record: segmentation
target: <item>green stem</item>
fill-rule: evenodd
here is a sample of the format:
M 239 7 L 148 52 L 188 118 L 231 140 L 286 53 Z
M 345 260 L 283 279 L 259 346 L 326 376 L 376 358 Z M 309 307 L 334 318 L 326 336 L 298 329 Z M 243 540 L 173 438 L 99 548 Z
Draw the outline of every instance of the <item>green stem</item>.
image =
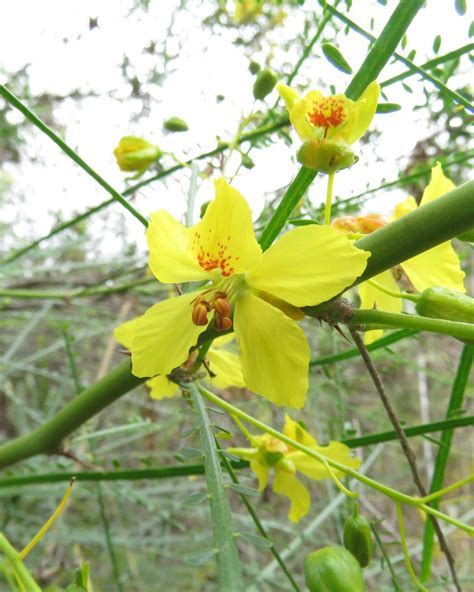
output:
M 466 388 L 469 382 L 470 373 L 474 357 L 474 347 L 466 345 L 463 349 L 460 359 L 455 379 L 453 383 L 450 400 L 446 414 L 447 419 L 451 418 L 459 413 L 463 406 L 463 401 Z M 444 430 L 441 437 L 430 487 L 430 493 L 438 491 L 443 485 L 447 465 L 454 433 L 452 429 Z M 421 579 L 425 582 L 430 579 L 434 540 L 434 531 L 431 522 L 427 521 L 425 525 L 423 541 L 423 550 L 421 566 Z M 439 501 L 437 500 L 432 503 L 433 507 L 438 507 Z
M 412 580 L 416 587 L 420 592 L 428 592 L 426 588 L 420 583 L 414 571 L 410 558 L 409 551 L 407 543 L 402 510 L 400 503 L 396 502 L 396 510 L 401 541 L 402 548 L 406 567 Z
M 270 551 L 286 576 L 295 592 L 300 592 L 300 588 L 299 588 L 285 564 L 274 544 L 270 538 L 253 507 L 245 494 L 239 493 L 240 497 L 260 534 L 271 542 Z M 239 484 L 238 478 L 230 461 L 225 457 L 227 456 L 221 454 L 222 462 L 233 483 Z M 216 445 L 220 452 L 222 450 L 218 442 L 216 440 Z
M 367 346 L 368 351 L 373 351 L 393 344 L 406 338 L 416 336 L 418 331 L 407 329 L 402 329 L 388 334 L 368 345 Z M 354 347 L 340 353 L 324 356 L 310 361 L 310 366 L 319 366 L 333 363 L 357 357 L 360 355 L 358 349 Z
M 403 299 L 409 300 L 416 303 L 420 300 L 420 294 L 411 294 L 404 292 L 396 292 L 391 290 L 374 280 L 367 280 L 368 284 L 374 287 L 378 290 L 394 298 Z
M 25 592 L 41 592 L 41 589 L 35 581 L 25 566 L 23 562 L 19 557 L 19 553 L 14 549 L 4 535 L 0 532 L 0 552 L 2 552 L 10 563 L 19 582 L 23 585 Z
M 12 93 L 3 85 L 0 85 L 0 95 L 15 108 L 20 111 L 23 115 L 62 149 L 64 153 L 68 156 L 112 196 L 112 198 L 118 202 L 146 227 L 148 223 L 146 219 L 117 191 L 111 186 L 71 148 L 52 130 Z
M 241 592 L 244 588 L 244 584 L 240 559 L 235 541 L 233 524 L 229 501 L 225 492 L 222 471 L 211 425 L 208 418 L 203 400 L 196 386 L 192 384 L 185 386 L 191 393 L 195 410 L 198 419 L 200 438 L 204 462 L 205 472 L 208 490 L 214 540 L 217 556 L 217 571 L 218 589 L 227 592 Z
M 267 425 L 259 420 L 235 407 L 204 388 L 200 385 L 199 390 L 203 396 L 216 405 L 227 411 L 230 415 L 234 415 L 239 417 L 260 430 L 273 436 L 292 447 L 323 463 L 327 462 L 331 467 L 340 471 L 346 475 L 378 491 L 392 500 L 415 507 L 429 514 L 454 525 L 474 537 L 474 528 L 438 511 L 431 507 L 422 503 L 420 499 L 412 497 L 380 483 L 339 462 L 327 457 L 320 453 L 302 444 Z
M 326 195 L 325 209 L 324 224 L 326 225 L 330 225 L 331 217 L 331 210 L 333 190 L 334 178 L 335 174 L 334 171 L 328 174 L 327 192 Z
M 84 471 L 38 474 L 0 479 L 0 488 L 11 487 L 19 487 L 37 484 L 69 482 L 73 477 L 78 481 L 88 482 L 107 481 L 128 481 L 170 478 L 204 474 L 204 466 L 200 464 L 194 465 L 183 465 L 158 468 L 114 471 Z M 474 416 L 467 416 L 404 428 L 404 432 L 407 437 L 411 437 L 474 425 Z M 398 438 L 394 431 L 385 431 L 354 438 L 344 439 L 340 441 L 351 449 L 373 445 L 378 443 L 394 441 Z M 232 468 L 238 470 L 249 467 L 249 462 L 240 460 L 231 462 Z M 253 437 L 245 428 L 248 438 Z
M 63 439 L 84 423 L 123 395 L 142 383 L 145 379 L 134 377 L 130 371 L 130 361 L 126 360 L 97 382 L 85 390 L 70 402 L 57 414 L 38 428 L 25 435 L 0 445 L 0 468 L 5 467 L 18 461 L 38 454 L 51 453 L 58 449 Z
M 355 327 L 362 325 L 367 325 L 370 329 L 370 325 L 380 325 L 393 326 L 442 334 L 447 335 L 464 340 L 474 340 L 474 324 L 469 323 L 457 322 L 418 316 L 402 313 L 392 313 L 381 311 L 374 309 L 356 309 L 347 323 L 348 326 Z
M 453 60 L 465 54 L 474 50 L 474 44 L 470 43 L 436 58 L 435 58 L 424 63 L 420 68 L 424 70 L 429 70 L 434 68 L 439 65 L 448 61 Z M 384 88 L 414 75 L 417 73 L 414 69 L 408 69 L 407 71 L 395 76 L 380 83 L 380 87 Z

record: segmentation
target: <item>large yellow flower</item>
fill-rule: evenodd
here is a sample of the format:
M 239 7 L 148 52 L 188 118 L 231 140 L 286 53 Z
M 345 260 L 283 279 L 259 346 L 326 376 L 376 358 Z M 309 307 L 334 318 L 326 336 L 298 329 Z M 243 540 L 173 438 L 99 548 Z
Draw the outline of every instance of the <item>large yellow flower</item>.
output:
M 420 292 L 431 287 L 447 287 L 465 294 L 464 279 L 465 275 L 461 268 L 460 260 L 453 248 L 450 240 L 401 263 L 400 266 L 415 289 Z M 401 300 L 381 291 L 373 284 L 364 281 L 358 288 L 362 308 L 371 308 L 376 307 L 382 311 L 401 313 L 403 305 Z M 454 183 L 444 176 L 441 165 L 437 163 L 432 170 L 430 182 L 424 191 L 422 199 L 418 207 L 422 207 L 433 200 L 450 191 L 454 188 Z M 349 230 L 352 223 L 352 230 L 360 232 L 370 228 L 376 229 L 371 222 L 377 219 L 358 218 L 334 221 L 333 226 L 342 229 Z M 389 291 L 399 293 L 399 288 L 390 269 L 371 279 Z M 391 220 L 399 219 L 417 208 L 416 200 L 411 196 L 396 206 Z M 366 332 L 365 342 L 370 343 L 382 336 L 383 331 L 379 330 Z
M 252 448 L 227 448 L 228 452 L 248 461 L 259 482 L 259 491 L 263 491 L 269 480 L 269 472 L 273 467 L 274 473 L 272 488 L 275 493 L 284 495 L 289 498 L 291 504 L 288 516 L 292 522 L 297 522 L 308 513 L 310 506 L 310 495 L 308 489 L 296 476 L 297 471 L 313 480 L 319 480 L 326 479 L 331 477 L 323 463 L 289 446 L 280 440 L 270 435 L 251 436 Z M 332 441 L 326 446 L 318 446 L 317 441 L 298 423 L 293 420 L 286 414 L 283 433 L 289 437 L 332 460 L 340 462 L 348 467 L 357 469 L 360 464 L 359 460 L 350 456 L 350 449 L 340 442 Z M 334 470 L 335 476 L 340 477 L 342 472 Z
M 278 84 L 277 88 L 287 107 L 291 123 L 303 141 L 320 140 L 329 140 L 348 145 L 353 144 L 368 128 L 374 116 L 380 91 L 378 83 L 374 81 L 366 89 L 359 99 L 355 102 L 349 99 L 342 94 L 333 96 L 324 97 L 320 91 L 310 91 L 303 98 L 294 90 L 282 83 Z
M 250 209 L 245 199 L 222 178 L 215 182 L 216 198 L 209 205 L 202 220 L 192 228 L 186 228 L 163 210 L 152 214 L 147 231 L 147 238 L 150 251 L 149 264 L 156 278 L 163 283 L 176 283 L 205 280 L 207 284 L 199 289 L 155 304 L 141 317 L 127 324 L 128 330 L 131 334 L 132 371 L 138 377 L 165 376 L 184 362 L 211 320 L 218 331 L 225 331 L 234 326 L 239 346 L 243 376 L 247 387 L 277 404 L 299 408 L 303 406 L 308 386 L 309 348 L 304 333 L 294 321 L 295 313 L 303 316 L 297 307 L 318 304 L 338 294 L 363 272 L 369 254 L 354 247 L 335 229 L 314 225 L 296 228 L 285 235 L 263 254 L 255 238 Z

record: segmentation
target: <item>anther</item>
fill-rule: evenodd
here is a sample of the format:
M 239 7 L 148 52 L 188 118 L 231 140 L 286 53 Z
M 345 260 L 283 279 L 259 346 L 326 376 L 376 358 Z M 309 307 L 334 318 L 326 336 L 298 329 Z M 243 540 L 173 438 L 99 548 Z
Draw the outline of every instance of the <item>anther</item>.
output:
M 212 305 L 216 312 L 222 317 L 229 317 L 231 309 L 230 305 L 227 299 L 227 294 L 223 292 L 217 292 L 214 300 Z
M 215 316 L 214 317 L 214 325 L 217 331 L 219 332 L 223 332 L 228 330 L 232 328 L 233 323 L 231 317 L 221 316 L 216 312 Z
M 208 313 L 210 309 L 209 304 L 205 301 L 197 301 L 194 306 L 192 314 L 192 320 L 194 324 L 198 326 L 202 326 L 207 325 L 208 321 Z

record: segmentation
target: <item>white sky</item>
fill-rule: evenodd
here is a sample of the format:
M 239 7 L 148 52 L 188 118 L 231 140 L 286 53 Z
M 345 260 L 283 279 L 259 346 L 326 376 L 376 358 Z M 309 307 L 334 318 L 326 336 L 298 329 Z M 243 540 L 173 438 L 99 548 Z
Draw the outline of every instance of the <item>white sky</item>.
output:
M 141 104 L 129 97 L 130 87 L 124 83 L 119 66 L 125 54 L 129 57 L 133 73 L 143 81 L 157 57 L 142 52 L 152 39 L 159 44 L 166 39 L 171 15 L 179 2 L 151 0 L 148 14 L 140 10 L 131 12 L 132 1 L 15 0 L 4 4 L 0 26 L 0 82 L 8 84 L 9 74 L 29 63 L 30 94 L 34 96 L 46 92 L 67 95 L 76 89 L 98 93 L 79 104 L 73 99 L 64 100 L 54 111 L 55 121 L 63 127 L 63 137 L 80 155 L 119 191 L 124 189 L 124 175 L 116 166 L 112 151 L 122 135 L 140 135 L 184 159 L 214 147 L 218 135 L 229 141 L 235 133 L 241 116 L 251 112 L 253 78 L 248 71 L 249 60 L 243 48 L 232 44 L 238 29 L 222 29 L 215 35 L 200 22 L 213 11 L 211 2 L 188 2 L 188 10 L 179 12 L 172 31 L 184 45 L 163 86 L 148 86 L 153 98 L 148 117 L 132 121 Z M 21 166 L 6 163 L 1 170 L 11 176 L 15 204 L 3 208 L 2 221 L 13 224 L 16 237 L 27 242 L 48 232 L 55 222 L 55 212 L 60 212 L 64 220 L 106 199 L 108 195 L 43 135 L 29 127 Z M 402 112 L 376 116 L 373 125 L 381 134 L 379 141 L 360 150 L 360 163 L 337 175 L 335 192 L 344 198 L 397 176 L 416 142 L 428 135 L 427 115 L 412 108 L 422 100 L 421 84 L 415 76 L 409 82 L 415 92 L 409 95 L 399 83 L 387 88 L 387 101 L 403 104 Z M 467 31 L 471 19 L 458 16 L 451 1 L 430 0 L 409 29 L 405 55 L 415 48 L 417 65 L 433 57 L 432 46 L 436 34 L 442 35 L 441 55 L 469 42 Z M 256 168 L 240 171 L 234 184 L 247 198 L 257 214 L 270 193 L 290 182 L 300 166 L 293 160 L 299 142 L 288 148 L 282 141 L 269 148 L 251 151 Z M 164 207 L 180 218 L 185 212 L 188 170 L 163 183 L 156 182 L 140 192 L 134 204 L 143 215 Z M 262 50 L 253 57 L 277 70 L 283 61 L 299 59 L 298 47 L 284 53 L 279 46 L 280 39 L 291 39 L 302 26 L 303 12 L 320 11 L 318 3 L 307 0 L 303 9 L 293 10 L 282 26 L 266 34 Z M 314 81 L 312 88 L 333 84 L 340 93 L 351 80 L 323 59 L 307 60 L 296 82 L 304 82 L 306 77 Z M 374 2 L 355 2 L 348 16 L 369 31 L 371 17 L 375 24 L 373 34 L 377 35 L 397 3 L 391 0 L 385 8 Z M 335 42 L 356 71 L 366 55 L 367 42 L 353 31 L 347 36 L 340 34 Z M 162 129 L 163 121 L 174 114 L 187 120 L 191 130 L 186 134 L 167 134 Z M 400 189 L 379 196 L 368 208 L 389 211 L 404 194 Z M 310 193 L 315 204 L 322 202 L 327 180 L 319 176 Z M 200 182 L 196 207 L 213 196 L 212 182 Z M 142 226 L 131 217 L 125 224 L 144 250 Z M 390 64 L 384 69 L 379 82 L 405 70 L 402 64 Z M 454 89 L 466 83 L 469 64 L 467 57 L 462 63 L 466 73 L 449 82 Z M 113 254 L 119 247 L 118 239 L 108 236 L 103 252 Z M 99 28 L 89 31 L 89 17 L 98 17 Z M 10 115 L 12 123 L 23 116 L 12 110 Z M 275 90 L 266 100 L 272 106 L 277 97 Z M 233 173 L 238 157 L 229 163 L 228 172 Z M 227 97 L 222 103 L 215 102 L 218 93 Z M 171 42 L 167 51 L 177 51 L 176 42 Z M 207 161 L 200 161 L 201 172 Z

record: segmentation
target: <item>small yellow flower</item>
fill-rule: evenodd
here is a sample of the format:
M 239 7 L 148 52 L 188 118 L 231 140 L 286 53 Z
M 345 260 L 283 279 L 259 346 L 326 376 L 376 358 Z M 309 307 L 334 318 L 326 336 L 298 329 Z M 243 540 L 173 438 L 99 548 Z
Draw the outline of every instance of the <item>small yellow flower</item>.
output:
M 161 150 L 156 145 L 152 144 L 141 138 L 132 136 L 121 137 L 118 145 L 114 150 L 115 157 L 120 170 L 128 172 L 137 172 L 142 173 L 155 161 L 160 158 L 162 154 Z
M 139 377 L 165 376 L 187 360 L 190 349 L 196 345 L 199 336 L 211 322 L 218 331 L 228 331 L 233 325 L 238 342 L 243 376 L 247 387 L 277 404 L 301 408 L 304 404 L 308 386 L 309 347 L 305 335 L 294 319 L 303 316 L 299 307 L 321 303 L 338 294 L 364 271 L 369 254 L 354 247 L 335 229 L 314 225 L 296 228 L 286 234 L 264 253 L 255 239 L 250 208 L 245 199 L 222 178 L 215 182 L 216 198 L 209 205 L 201 221 L 191 228 L 186 228 L 163 210 L 152 214 L 147 231 L 147 238 L 150 251 L 149 264 L 156 278 L 163 283 L 177 283 L 203 280 L 209 282 L 202 288 L 155 304 L 142 316 L 127 325 L 131 334 L 132 372 Z
M 298 472 L 313 480 L 323 480 L 331 477 L 323 463 L 311 457 L 270 435 L 251 436 L 252 448 L 228 448 L 228 452 L 249 461 L 251 469 L 258 478 L 260 492 L 268 485 L 270 468 L 274 470 L 272 488 L 275 493 L 284 495 L 289 498 L 291 504 L 288 516 L 292 522 L 297 522 L 309 512 L 310 504 L 310 495 L 308 489 L 296 476 Z M 328 458 L 355 469 L 360 466 L 359 460 L 350 456 L 350 449 L 343 444 L 333 440 L 326 446 L 318 446 L 317 441 L 298 423 L 293 420 L 286 413 L 283 433 L 287 436 L 323 455 Z M 339 471 L 333 470 L 337 478 L 343 474 Z
M 304 143 L 299 155 L 300 163 L 325 173 L 349 166 L 357 159 L 349 148 L 368 128 L 374 116 L 380 91 L 378 83 L 374 81 L 366 89 L 360 98 L 356 101 L 352 101 L 343 95 L 325 96 L 318 91 L 309 91 L 305 97 L 300 97 L 296 91 L 282 83 L 278 84 L 277 88 L 286 105 L 292 125 Z
M 247 24 L 254 21 L 262 12 L 263 8 L 264 0 L 236 0 L 235 5 L 235 9 L 233 19 L 236 24 Z
M 465 294 L 464 279 L 465 275 L 461 268 L 460 260 L 453 248 L 450 241 L 437 246 L 401 263 L 400 266 L 415 289 L 419 292 L 431 287 L 447 287 Z M 437 163 L 432 170 L 430 182 L 426 188 L 419 206 L 411 196 L 396 206 L 391 220 L 395 220 L 428 203 L 453 189 L 454 185 L 449 179 L 444 176 L 441 165 Z M 402 300 L 384 293 L 368 282 L 363 282 L 358 288 L 362 308 L 377 308 L 384 311 L 398 313 L 402 311 Z M 368 233 L 383 225 L 382 217 L 372 216 L 364 221 L 360 218 L 348 220 L 344 219 L 335 220 L 332 225 L 340 230 L 346 231 L 352 223 L 351 231 Z M 371 279 L 378 284 L 390 291 L 398 293 L 400 291 L 391 270 L 388 270 Z M 379 330 L 365 332 L 365 342 L 370 343 L 382 336 L 383 331 Z

